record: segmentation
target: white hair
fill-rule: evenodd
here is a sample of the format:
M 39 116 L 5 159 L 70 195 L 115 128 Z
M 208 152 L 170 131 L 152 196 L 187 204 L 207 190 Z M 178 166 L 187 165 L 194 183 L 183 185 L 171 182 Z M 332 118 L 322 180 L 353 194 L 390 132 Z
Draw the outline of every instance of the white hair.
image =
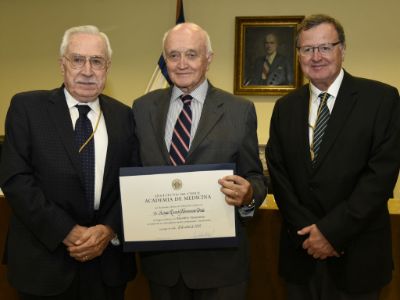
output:
M 101 37 L 104 41 L 106 45 L 106 54 L 108 59 L 110 60 L 112 55 L 112 51 L 109 39 L 105 33 L 99 31 L 99 30 L 96 26 L 90 25 L 86 25 L 82 26 L 79 26 L 70 28 L 66 30 L 63 36 L 60 48 L 60 56 L 64 56 L 65 54 L 71 38 L 74 34 L 78 34 L 81 33 L 97 35 Z

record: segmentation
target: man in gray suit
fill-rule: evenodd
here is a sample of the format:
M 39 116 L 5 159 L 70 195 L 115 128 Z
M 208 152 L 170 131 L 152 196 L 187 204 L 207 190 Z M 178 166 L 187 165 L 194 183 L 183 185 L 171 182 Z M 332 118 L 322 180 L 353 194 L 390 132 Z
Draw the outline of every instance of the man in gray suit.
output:
M 258 154 L 257 123 L 254 105 L 250 102 L 213 87 L 206 79 L 206 73 L 213 57 L 209 36 L 202 28 L 192 23 L 184 23 L 176 26 L 166 33 L 163 41 L 165 58 L 169 75 L 174 85 L 170 88 L 154 91 L 136 100 L 132 106 L 137 125 L 136 130 L 140 143 L 140 152 L 143 166 L 153 166 L 183 164 L 190 165 L 197 164 L 236 163 L 236 175 L 228 176 L 218 180 L 227 203 L 236 207 L 238 246 L 229 248 L 159 252 L 148 252 L 141 255 L 143 272 L 149 280 L 152 299 L 171 299 L 175 300 L 188 299 L 245 299 L 249 270 L 248 247 L 243 217 L 252 216 L 254 211 L 262 202 L 266 194 L 261 165 Z M 187 155 L 174 141 L 177 120 L 181 111 L 185 109 L 182 98 L 191 98 L 189 112 L 191 123 L 188 133 L 190 139 Z M 177 148 L 182 161 L 177 162 L 171 158 L 173 148 Z

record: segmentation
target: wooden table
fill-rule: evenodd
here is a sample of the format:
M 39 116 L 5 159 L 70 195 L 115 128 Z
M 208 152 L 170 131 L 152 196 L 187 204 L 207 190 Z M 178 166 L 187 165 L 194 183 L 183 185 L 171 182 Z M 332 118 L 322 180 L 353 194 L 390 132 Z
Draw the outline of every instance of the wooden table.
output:
M 265 203 L 259 210 L 254 218 L 247 224 L 251 250 L 251 276 L 249 285 L 248 300 L 269 299 L 277 300 L 284 299 L 284 288 L 282 279 L 277 274 L 279 232 L 280 230 L 281 218 L 272 195 L 268 195 Z M 391 213 L 393 246 L 393 252 L 395 268 L 392 282 L 386 287 L 385 287 L 381 296 L 381 300 L 396 300 L 400 299 L 400 219 L 400 200 L 391 199 L 388 205 Z M 125 299 L 135 299 L 145 300 L 150 299 L 149 294 L 147 281 L 140 272 L 135 280 L 129 283 Z M 4 243 L 11 211 L 4 197 L 0 196 L 0 257 L 2 257 Z M 6 266 L 0 264 L 0 299 L 5 299 L 9 300 L 18 299 L 15 290 L 8 283 L 6 277 Z

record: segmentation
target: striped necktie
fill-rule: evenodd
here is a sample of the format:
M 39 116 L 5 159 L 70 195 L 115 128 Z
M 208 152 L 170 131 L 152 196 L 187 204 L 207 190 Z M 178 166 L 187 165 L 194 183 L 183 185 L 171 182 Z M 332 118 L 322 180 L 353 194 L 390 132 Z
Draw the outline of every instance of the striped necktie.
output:
M 81 165 L 82 170 L 84 177 L 84 182 L 86 201 L 88 212 L 90 216 L 94 209 L 95 167 L 94 137 L 92 137 L 93 131 L 92 125 L 90 121 L 87 116 L 88 112 L 92 109 L 87 105 L 76 105 L 79 112 L 79 117 L 76 122 L 75 127 L 75 141 L 79 154 Z
M 174 166 L 179 165 L 185 164 L 186 158 L 189 151 L 190 139 L 191 133 L 192 117 L 192 113 L 190 105 L 193 97 L 189 95 L 183 95 L 179 97 L 183 103 L 183 107 L 177 119 L 173 132 L 170 148 L 170 158 L 171 162 Z
M 313 140 L 311 149 L 313 154 L 313 163 L 315 163 L 316 162 L 322 141 L 325 130 L 330 117 L 330 113 L 329 109 L 327 105 L 327 100 L 329 99 L 330 95 L 327 93 L 322 93 L 317 97 L 321 98 L 319 107 L 317 113 L 317 119 L 314 130 L 313 136 Z

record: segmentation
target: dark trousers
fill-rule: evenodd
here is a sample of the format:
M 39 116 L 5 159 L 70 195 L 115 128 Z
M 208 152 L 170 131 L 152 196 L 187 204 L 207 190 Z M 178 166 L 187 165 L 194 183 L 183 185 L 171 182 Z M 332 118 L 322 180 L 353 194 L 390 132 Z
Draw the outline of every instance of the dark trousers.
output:
M 325 262 L 322 261 L 317 264 L 315 273 L 310 280 L 308 284 L 303 284 L 305 285 L 290 283 L 286 282 L 286 288 L 287 300 L 379 300 L 380 290 L 368 293 L 362 294 L 351 294 L 338 290 L 335 285 L 333 281 L 330 277 Z
M 240 283 L 236 285 L 207 289 L 191 289 L 187 287 L 182 278 L 181 277 L 176 285 L 171 287 L 164 286 L 150 281 L 150 285 L 151 297 L 152 300 L 246 300 L 247 285 L 247 281 Z
M 101 275 L 100 260 L 97 259 L 81 264 L 77 273 L 70 286 L 65 291 L 60 294 L 52 296 L 43 296 L 31 295 L 19 292 L 19 296 L 21 300 L 124 300 L 124 296 L 126 284 L 116 287 L 110 287 L 105 285 L 102 280 L 102 273 Z

